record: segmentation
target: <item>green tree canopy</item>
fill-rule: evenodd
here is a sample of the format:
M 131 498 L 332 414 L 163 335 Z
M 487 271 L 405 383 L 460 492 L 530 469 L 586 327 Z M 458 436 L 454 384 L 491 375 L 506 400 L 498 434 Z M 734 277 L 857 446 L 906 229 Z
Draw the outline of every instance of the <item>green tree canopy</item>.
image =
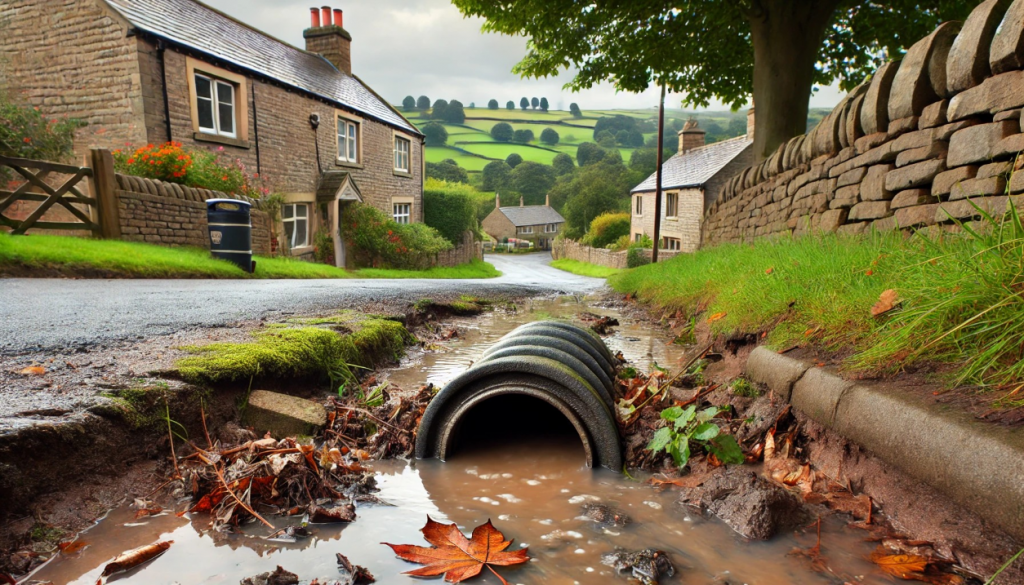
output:
M 569 107 L 571 115 L 575 118 L 582 118 L 582 113 L 578 104 L 574 102 L 570 104 L 570 107 Z
M 424 111 L 430 108 L 430 100 L 426 95 L 422 95 L 417 98 L 416 105 L 417 108 Z
M 461 182 L 453 183 L 430 178 L 426 181 L 423 191 L 423 209 L 424 223 L 435 229 L 446 239 L 455 245 L 461 244 L 463 233 L 476 227 L 477 219 L 477 211 L 474 197 L 475 189 Z
M 515 110 L 515 105 L 513 101 L 509 100 L 506 105 L 506 109 L 509 110 Z
M 577 148 L 577 162 L 580 167 L 583 167 L 597 162 L 604 158 L 605 154 L 604 150 L 596 144 L 592 143 L 581 143 Z
M 546 143 L 544 144 L 554 145 L 558 143 L 560 138 L 559 133 L 552 128 L 548 127 L 541 132 L 540 137 L 541 142 Z
M 465 121 L 465 111 L 462 103 L 457 100 L 452 100 L 445 109 L 443 116 L 444 121 L 450 124 L 463 124 Z
M 631 154 L 629 166 L 632 170 L 636 171 L 644 176 L 649 176 L 657 170 L 657 150 L 654 148 L 639 148 Z
M 481 188 L 485 191 L 496 191 L 501 190 L 508 186 L 512 172 L 512 168 L 504 161 L 493 161 L 484 166 L 482 173 L 482 179 Z
M 429 122 L 420 128 L 425 137 L 426 146 L 442 146 L 446 144 L 448 137 L 448 132 L 442 124 L 435 122 Z
M 506 164 L 513 169 L 523 162 L 522 156 L 517 153 L 513 152 L 505 159 Z
M 514 136 L 514 131 L 511 125 L 505 122 L 499 122 L 493 126 L 490 132 L 491 137 L 496 141 L 501 142 L 511 142 Z
M 434 102 L 431 112 L 431 118 L 437 120 L 444 120 L 447 112 L 448 105 L 449 105 L 447 101 L 443 99 L 439 99 Z
M 929 33 L 942 21 L 964 19 L 977 2 L 966 0 L 738 0 L 683 0 L 675 3 L 658 0 L 608 0 L 595 9 L 592 0 L 565 0 L 555 3 L 545 0 L 452 0 L 464 15 L 485 17 L 485 30 L 529 37 L 527 54 L 513 72 L 532 77 L 553 76 L 570 67 L 577 72 L 568 87 L 574 90 L 587 89 L 602 81 L 610 81 L 620 90 L 638 93 L 653 85 L 664 85 L 670 91 L 683 94 L 683 105 L 705 107 L 716 99 L 736 108 L 746 105 L 752 93 L 758 108 L 754 150 L 758 160 L 765 158 L 782 142 L 804 132 L 812 87 L 840 81 L 843 89 L 850 90 L 886 60 L 897 58 L 912 44 Z
M 557 176 L 561 176 L 573 173 L 575 169 L 575 164 L 571 156 L 565 153 L 560 153 L 555 156 L 552 162 L 552 168 Z
M 638 121 L 634 118 L 622 115 L 616 115 L 611 117 L 600 117 L 594 127 L 594 140 L 600 140 L 600 134 L 606 131 L 611 133 L 615 137 L 620 131 L 624 131 L 628 132 L 636 129 Z
M 446 159 L 438 163 L 426 163 L 426 172 L 427 178 L 440 180 L 452 183 L 468 183 L 468 174 L 466 170 L 462 168 L 452 159 Z
M 552 167 L 533 161 L 524 161 L 513 169 L 511 175 L 511 187 L 524 196 L 525 205 L 543 205 L 548 191 L 555 185 L 555 175 Z
M 520 105 L 521 109 L 526 110 L 530 107 L 530 102 L 528 98 L 524 97 L 522 97 L 520 101 Z
M 540 100 L 540 109 L 543 111 L 547 112 L 549 108 L 549 103 L 546 97 L 542 97 Z
M 514 131 L 513 141 L 520 143 L 527 143 L 533 141 L 535 137 L 533 131 L 529 129 L 520 129 Z
M 609 156 L 606 160 L 580 168 L 574 175 L 563 177 L 551 192 L 552 205 L 561 200 L 565 201 L 561 213 L 566 219 L 566 238 L 579 239 L 585 234 L 591 221 L 603 213 L 628 210 L 630 182 L 633 176 L 622 164 L 621 157 Z
M 403 103 L 403 108 L 408 111 L 414 110 L 416 105 L 416 101 L 413 96 L 409 95 L 404 98 Z
M 538 98 L 537 97 L 533 97 L 530 101 L 531 105 L 533 109 L 537 109 L 540 103 Z
M 495 99 L 491 99 L 488 103 L 488 109 L 493 110 L 498 110 L 499 108 L 499 104 L 497 100 Z

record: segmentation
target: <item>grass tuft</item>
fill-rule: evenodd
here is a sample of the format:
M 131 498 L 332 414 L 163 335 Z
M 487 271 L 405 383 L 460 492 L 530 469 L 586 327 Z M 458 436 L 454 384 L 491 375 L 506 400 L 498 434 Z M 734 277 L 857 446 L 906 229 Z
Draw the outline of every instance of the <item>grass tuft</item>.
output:
M 608 278 L 624 271 L 622 270 L 570 259 L 560 259 L 552 261 L 550 265 L 555 268 L 578 275 L 599 278 Z
M 418 278 L 427 279 L 482 279 L 499 277 L 502 273 L 489 263 L 479 260 L 473 260 L 468 263 L 453 267 L 436 267 L 420 271 L 387 269 L 360 269 L 354 273 L 356 277 L 367 278 L 410 279 Z

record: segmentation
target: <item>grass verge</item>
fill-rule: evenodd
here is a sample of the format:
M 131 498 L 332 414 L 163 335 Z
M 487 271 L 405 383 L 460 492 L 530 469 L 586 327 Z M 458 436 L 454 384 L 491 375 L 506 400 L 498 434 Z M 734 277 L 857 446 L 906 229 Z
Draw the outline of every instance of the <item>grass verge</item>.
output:
M 429 279 L 481 279 L 498 277 L 502 274 L 492 264 L 479 260 L 474 260 L 468 263 L 453 267 L 436 267 L 421 271 L 386 269 L 359 269 L 353 275 L 363 278 L 375 278 L 408 279 L 416 278 Z
M 978 210 L 983 220 L 959 234 L 933 232 L 905 238 L 898 232 L 860 237 L 824 236 L 815 238 L 763 240 L 748 245 L 723 245 L 622 273 L 608 279 L 613 288 L 659 308 L 705 319 L 713 334 L 760 333 L 771 348 L 779 349 L 797 345 L 814 345 L 833 350 L 853 350 L 845 365 L 852 370 L 894 373 L 919 362 L 934 361 L 955 364 L 957 373 L 952 383 L 1002 387 L 1014 391 L 1024 380 L 1024 349 L 1020 332 L 1024 330 L 1024 233 L 1019 216 L 1012 207 L 1005 218 L 993 218 Z M 888 290 L 896 294 L 891 309 L 872 316 L 886 307 L 880 297 Z
M 195 383 L 215 383 L 263 378 L 329 380 L 334 384 L 354 378 L 353 368 L 372 368 L 399 358 L 404 352 L 405 346 L 417 341 L 401 322 L 381 317 L 360 315 L 353 312 L 344 312 L 328 318 L 298 319 L 261 330 L 253 334 L 254 340 L 242 343 L 216 343 L 182 348 L 191 355 L 178 360 L 175 366 L 182 379 Z
M 570 259 L 560 259 L 551 262 L 551 266 L 558 269 L 578 275 L 599 278 L 608 278 L 624 271 L 622 270 Z
M 27 275 L 38 273 L 50 275 L 144 278 L 262 278 L 266 279 L 289 278 L 350 278 L 352 274 L 331 266 L 281 258 L 256 257 L 256 272 L 250 275 L 232 263 L 210 257 L 209 251 L 195 248 L 171 248 L 144 243 L 44 235 L 14 236 L 0 232 L 0 273 Z

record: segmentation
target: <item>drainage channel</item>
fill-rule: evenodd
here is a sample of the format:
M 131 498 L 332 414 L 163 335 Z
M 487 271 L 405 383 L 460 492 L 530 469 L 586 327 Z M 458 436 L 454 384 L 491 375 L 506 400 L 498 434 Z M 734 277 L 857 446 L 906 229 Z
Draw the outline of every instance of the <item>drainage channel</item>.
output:
M 380 542 L 419 543 L 425 518 L 456 523 L 466 532 L 489 519 L 519 546 L 529 546 L 534 561 L 504 573 L 510 583 L 588 584 L 627 582 L 601 563 L 601 556 L 621 548 L 632 550 L 655 546 L 669 553 L 681 574 L 667 583 L 827 584 L 834 578 L 814 571 L 806 557 L 790 554 L 793 549 L 815 546 L 814 530 L 782 535 L 769 542 L 749 543 L 718 520 L 704 518 L 675 503 L 673 490 L 661 490 L 601 467 L 606 462 L 591 441 L 593 468 L 587 465 L 587 442 L 570 416 L 544 395 L 510 391 L 482 399 L 451 402 L 473 416 L 459 417 L 463 436 L 473 436 L 439 458 L 368 462 L 381 489 L 377 496 L 387 504 L 359 504 L 357 521 L 344 525 L 315 525 L 312 536 L 294 541 L 265 539 L 268 529 L 254 522 L 229 535 L 211 530 L 208 515 L 174 514 L 188 504 L 166 502 L 171 512 L 138 520 L 127 506 L 115 510 L 80 538 L 88 546 L 72 555 L 60 555 L 29 578 L 40 583 L 93 585 L 112 556 L 158 539 L 175 541 L 164 556 L 116 579 L 122 585 L 230 584 L 280 566 L 298 574 L 303 584 L 337 578 L 336 552 L 371 570 L 380 583 L 420 583 L 402 573 L 416 567 L 400 560 Z M 674 364 L 685 351 L 659 335 L 627 322 L 613 310 L 585 308 L 571 298 L 534 303 L 516 315 L 495 313 L 459 322 L 460 340 L 448 344 L 449 351 L 416 354 L 387 374 L 392 382 L 414 387 L 428 380 L 440 386 L 460 379 L 472 364 L 478 369 L 507 358 L 506 347 L 491 348 L 498 339 L 526 322 L 575 314 L 582 309 L 617 317 L 624 323 L 606 342 L 612 352 L 621 351 L 639 367 Z M 861 532 L 845 527 L 838 517 L 822 523 L 822 553 L 832 571 L 858 577 L 857 582 L 872 585 L 887 583 L 866 559 L 874 545 L 863 541 Z M 592 503 L 608 506 L 629 516 L 630 524 L 600 523 L 585 513 Z M 296 518 L 269 517 L 279 528 L 296 524 Z M 526 347 L 538 347 L 529 330 L 537 325 L 525 328 Z M 473 582 L 496 585 L 496 577 L 485 574 Z M 427 441 L 433 455 L 444 441 Z

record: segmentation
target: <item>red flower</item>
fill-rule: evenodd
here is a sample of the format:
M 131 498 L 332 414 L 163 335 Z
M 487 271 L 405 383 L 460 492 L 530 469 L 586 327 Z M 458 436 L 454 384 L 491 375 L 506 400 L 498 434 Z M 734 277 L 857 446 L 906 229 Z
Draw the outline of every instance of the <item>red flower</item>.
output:
M 23 140 L 23 142 L 27 144 L 32 142 L 30 137 L 24 137 Z

